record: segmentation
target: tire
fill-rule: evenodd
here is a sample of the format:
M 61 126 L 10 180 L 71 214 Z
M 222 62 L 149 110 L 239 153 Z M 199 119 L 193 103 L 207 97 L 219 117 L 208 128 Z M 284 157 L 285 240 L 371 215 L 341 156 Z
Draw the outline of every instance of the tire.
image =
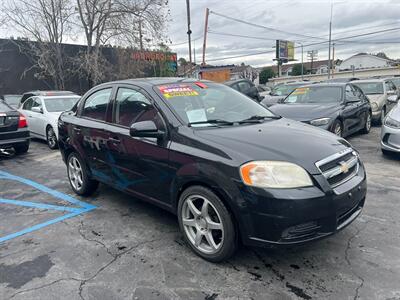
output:
M 364 134 L 368 134 L 370 132 L 372 121 L 372 113 L 369 111 L 368 110 L 366 121 L 364 126 L 362 130 L 360 131 Z
M 201 186 L 193 186 L 186 189 L 180 196 L 178 207 L 178 217 L 180 229 L 186 242 L 197 255 L 210 262 L 219 262 L 227 259 L 233 255 L 237 247 L 237 236 L 238 236 L 232 216 L 224 204 L 218 196 L 209 189 Z M 206 202 L 207 209 L 203 209 Z
M 56 135 L 53 128 L 50 126 L 49 125 L 46 129 L 46 139 L 48 147 L 53 150 L 58 148 L 58 144 Z
M 343 135 L 343 126 L 340 120 L 335 120 L 333 124 L 332 123 L 331 132 L 338 136 L 342 137 Z
M 383 107 L 381 111 L 381 113 L 380 117 L 377 121 L 377 125 L 383 125 L 385 116 L 386 116 L 386 107 Z
M 99 182 L 90 178 L 88 169 L 86 165 L 77 153 L 73 152 L 68 156 L 67 163 L 67 171 L 68 177 L 71 187 L 76 194 L 83 196 L 88 196 L 94 193 L 98 187 Z
M 28 142 L 24 144 L 20 144 L 13 147 L 15 151 L 16 154 L 18 155 L 27 153 L 29 149 L 29 142 Z

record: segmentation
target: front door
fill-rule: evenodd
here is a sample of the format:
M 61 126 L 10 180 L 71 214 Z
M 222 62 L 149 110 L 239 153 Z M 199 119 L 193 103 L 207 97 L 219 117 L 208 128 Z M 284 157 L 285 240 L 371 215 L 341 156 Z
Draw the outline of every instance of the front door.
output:
M 109 160 L 110 152 L 108 146 L 109 134 L 108 130 L 107 119 L 112 92 L 112 88 L 108 87 L 94 92 L 85 99 L 80 114 L 80 118 L 79 125 L 73 125 L 72 129 L 75 141 L 79 141 L 79 150 L 83 152 L 84 157 L 87 158 L 87 163 L 90 168 L 93 175 L 102 182 L 109 183 L 113 183 L 112 178 L 112 171 L 110 167 Z
M 360 125 L 360 118 L 359 114 L 361 102 L 361 98 L 357 97 L 355 89 L 349 84 L 345 88 L 345 107 L 343 113 L 343 118 L 344 128 L 345 132 L 349 134 L 353 132 L 357 131 Z
M 139 88 L 135 88 L 131 86 L 120 86 L 117 91 L 114 103 L 114 108 L 113 125 L 110 126 L 110 146 L 111 152 L 110 158 L 113 163 L 113 173 L 117 187 L 131 192 L 154 201 L 165 206 L 169 206 L 169 188 L 171 180 L 169 165 L 169 151 L 167 145 L 167 139 L 130 137 L 129 128 L 133 123 L 150 120 L 154 122 L 160 130 L 166 131 L 166 126 L 163 118 L 153 103 L 152 99 L 143 91 Z

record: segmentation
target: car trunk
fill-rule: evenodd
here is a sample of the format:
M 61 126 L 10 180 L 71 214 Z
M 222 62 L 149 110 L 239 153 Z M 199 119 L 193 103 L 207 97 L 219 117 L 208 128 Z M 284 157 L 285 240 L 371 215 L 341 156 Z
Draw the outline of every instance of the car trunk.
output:
M 7 105 L 3 104 L 5 103 L 0 103 L 0 132 L 5 132 L 16 131 L 18 128 L 19 118 L 19 114 L 17 111 L 13 110 Z

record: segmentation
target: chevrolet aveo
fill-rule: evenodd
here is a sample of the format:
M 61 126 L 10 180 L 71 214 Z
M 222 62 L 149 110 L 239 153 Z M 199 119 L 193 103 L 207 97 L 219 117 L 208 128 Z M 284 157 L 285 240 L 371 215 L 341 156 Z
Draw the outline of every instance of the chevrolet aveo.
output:
M 67 168 L 67 173 L 72 189 L 79 195 L 90 195 L 101 182 L 157 205 L 177 215 L 183 236 L 195 253 L 212 262 L 224 260 L 233 254 L 239 243 L 251 246 L 295 245 L 329 236 L 351 223 L 362 211 L 366 194 L 366 174 L 358 154 L 346 140 L 312 126 L 280 117 L 246 96 L 226 86 L 216 83 L 177 78 L 153 78 L 113 82 L 100 85 L 87 92 L 72 110 L 61 115 L 58 124 L 60 149 Z

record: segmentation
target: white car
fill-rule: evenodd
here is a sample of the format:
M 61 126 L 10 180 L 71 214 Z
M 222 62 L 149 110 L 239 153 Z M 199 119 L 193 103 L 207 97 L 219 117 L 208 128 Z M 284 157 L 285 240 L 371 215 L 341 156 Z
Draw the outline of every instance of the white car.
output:
M 70 110 L 81 97 L 70 92 L 43 92 L 29 98 L 22 104 L 18 110 L 26 117 L 31 135 L 33 137 L 46 140 L 50 149 L 56 149 L 58 146 L 58 127 L 57 125 L 59 116 L 62 112 Z

